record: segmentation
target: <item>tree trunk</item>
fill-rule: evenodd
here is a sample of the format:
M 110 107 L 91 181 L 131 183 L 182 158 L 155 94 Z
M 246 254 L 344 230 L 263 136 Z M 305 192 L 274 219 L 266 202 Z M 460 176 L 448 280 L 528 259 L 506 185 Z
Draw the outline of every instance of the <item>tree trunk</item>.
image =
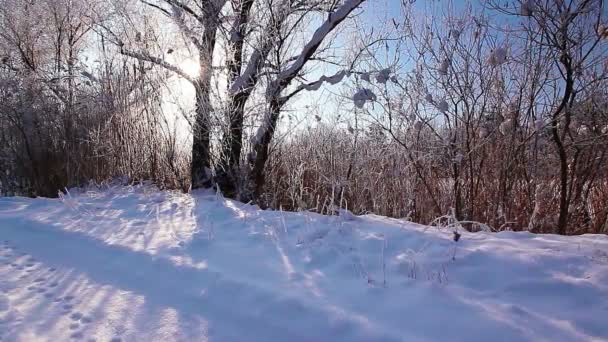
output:
M 245 202 L 259 199 L 263 192 L 263 188 L 265 183 L 265 174 L 264 170 L 269 154 L 269 146 L 274 134 L 282 105 L 277 97 L 270 101 L 268 111 L 265 118 L 265 129 L 256 138 L 252 147 L 252 151 L 248 156 L 248 160 L 249 172 L 247 182 L 248 188 L 240 194 L 241 200 Z
M 192 160 L 191 165 L 191 173 L 192 189 L 212 187 L 212 179 L 210 151 L 210 116 L 213 110 L 210 94 L 211 88 L 211 80 L 213 73 L 212 63 L 216 40 L 216 34 L 218 23 L 216 18 L 212 16 L 204 30 L 202 41 L 202 46 L 199 52 L 199 60 L 200 72 L 198 80 L 194 83 L 196 93 L 195 116 L 193 131 Z
M 229 126 L 228 131 L 222 139 L 222 154 L 220 162 L 216 170 L 216 181 L 222 192 L 227 196 L 232 197 L 236 194 L 242 146 L 244 111 L 245 105 L 252 91 L 250 90 L 234 94 L 230 94 L 228 109 Z M 254 1 L 252 0 L 232 0 L 232 4 L 236 17 L 231 29 L 229 41 L 229 55 L 227 59 L 228 75 L 228 83 L 229 87 L 233 85 L 242 72 L 244 40 L 249 22 L 249 14 Z M 254 83 L 257 81 L 257 76 L 248 80 Z M 252 89 L 251 85 L 248 89 Z
M 191 164 L 191 174 L 192 188 L 209 188 L 212 184 L 212 178 L 210 166 L 210 125 L 209 121 L 210 107 L 210 99 L 208 86 L 200 83 L 196 85 L 196 97 L 195 120 L 193 128 L 192 163 Z
M 559 212 L 558 223 L 556 232 L 561 235 L 565 235 L 568 223 L 569 208 L 568 183 L 569 176 L 568 167 L 568 157 L 564 143 L 559 131 L 558 124 L 560 121 L 560 115 L 564 112 L 564 123 L 563 132 L 567 134 L 570 123 L 570 113 L 567 107 L 574 95 L 574 72 L 571 63 L 570 57 L 564 53 L 560 60 L 566 71 L 565 79 L 566 83 L 561 103 L 553 114 L 551 131 L 553 140 L 555 144 L 558 153 L 560 165 L 560 191 Z
M 282 106 L 289 100 L 290 96 L 281 97 L 281 93 L 285 90 L 306 64 L 312 57 L 329 33 L 347 18 L 349 14 L 366 0 L 347 0 L 333 12 L 329 14 L 327 19 L 316 29 L 311 38 L 305 45 L 294 62 L 284 70 L 278 73 L 275 80 L 271 81 L 266 92 L 266 97 L 269 107 L 261 126 L 258 130 L 250 153 L 247 161 L 249 169 L 246 178 L 246 188 L 242 190 L 239 196 L 242 201 L 258 200 L 262 193 L 265 180 L 264 168 L 268 157 L 269 146 L 274 134 Z M 267 54 L 269 50 L 263 49 L 263 53 Z
M 229 129 L 222 141 L 222 153 L 221 160 L 216 170 L 216 181 L 220 189 L 225 196 L 232 197 L 236 194 L 238 187 L 238 177 L 242 147 L 244 113 L 245 105 L 249 95 L 240 94 L 236 97 L 229 106 L 228 110 L 229 124 Z

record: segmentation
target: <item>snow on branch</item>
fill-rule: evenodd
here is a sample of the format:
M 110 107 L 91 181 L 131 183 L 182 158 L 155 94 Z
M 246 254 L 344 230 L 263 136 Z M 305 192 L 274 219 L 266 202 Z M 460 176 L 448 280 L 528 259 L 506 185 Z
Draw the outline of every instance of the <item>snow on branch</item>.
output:
M 278 75 L 276 86 L 282 83 L 283 87 L 287 84 L 299 73 L 306 63 L 316 51 L 328 34 L 343 21 L 345 20 L 350 13 L 366 0 L 346 0 L 337 10 L 330 14 L 320 27 L 317 28 L 309 42 L 305 45 L 293 64 Z
M 206 22 L 204 18 L 198 14 L 188 6 L 179 1 L 175 0 L 164 0 L 165 2 L 173 7 L 175 7 L 179 8 L 187 13 L 200 23 L 201 25 L 205 25 Z M 207 1 L 202 1 L 203 5 Z
M 195 32 L 194 32 L 189 28 L 184 19 L 184 10 L 177 6 L 172 6 L 172 14 L 171 16 L 178 27 L 182 32 L 186 36 L 190 39 L 197 49 L 201 50 L 204 48 L 203 46 L 197 37 Z
M 319 89 L 323 83 L 327 83 L 331 85 L 335 85 L 341 82 L 344 78 L 350 76 L 350 71 L 342 70 L 331 76 L 322 76 L 317 80 L 313 82 L 302 84 L 296 88 L 293 92 L 281 98 L 285 101 L 304 90 L 311 91 L 315 91 Z
M 185 79 L 194 85 L 196 85 L 196 80 L 193 78 L 180 68 L 176 66 L 171 64 L 160 58 L 141 53 L 126 50 L 121 46 L 120 50 L 121 54 L 143 61 L 146 61 L 155 64 L 175 73 L 176 74 Z
M 263 63 L 271 49 L 272 45 L 271 39 L 267 39 L 262 43 L 262 47 L 260 49 L 256 49 L 252 54 L 245 70 L 232 84 L 229 89 L 229 93 L 233 95 L 237 94 L 237 93 L 249 90 L 254 86 L 257 81 L 258 73 L 261 68 Z

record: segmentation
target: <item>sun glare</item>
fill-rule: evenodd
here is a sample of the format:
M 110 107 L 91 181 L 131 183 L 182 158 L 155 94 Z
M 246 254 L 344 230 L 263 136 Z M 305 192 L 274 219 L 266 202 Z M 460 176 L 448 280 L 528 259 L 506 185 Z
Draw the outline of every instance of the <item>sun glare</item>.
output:
M 181 69 L 187 74 L 192 77 L 194 77 L 198 76 L 200 68 L 198 62 L 194 60 L 190 59 L 186 59 L 179 64 Z

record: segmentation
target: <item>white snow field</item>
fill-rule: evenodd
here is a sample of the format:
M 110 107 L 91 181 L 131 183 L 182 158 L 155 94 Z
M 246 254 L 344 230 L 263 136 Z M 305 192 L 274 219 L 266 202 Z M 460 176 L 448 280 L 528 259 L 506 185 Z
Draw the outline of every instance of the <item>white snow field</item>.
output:
M 0 341 L 481 341 L 608 341 L 608 236 L 593 235 L 570 237 L 524 233 L 462 233 L 461 240 L 455 243 L 452 232 L 376 216 L 323 216 L 307 212 L 295 213 L 268 211 L 222 198 L 210 192 L 196 192 L 192 195 L 158 191 L 148 185 L 75 192 L 61 199 L 0 198 Z

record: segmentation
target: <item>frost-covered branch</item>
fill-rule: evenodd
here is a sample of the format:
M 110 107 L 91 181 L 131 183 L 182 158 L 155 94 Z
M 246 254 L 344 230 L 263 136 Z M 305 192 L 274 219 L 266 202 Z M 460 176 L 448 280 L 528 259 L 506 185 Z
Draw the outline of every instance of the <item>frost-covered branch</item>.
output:
M 312 56 L 317 50 L 329 33 L 343 21 L 347 18 L 349 14 L 366 0 L 347 0 L 334 12 L 329 14 L 327 19 L 323 23 L 314 33 L 312 37 L 304 47 L 292 65 L 278 75 L 277 79 L 271 88 L 283 88 L 299 73 Z M 268 89 L 272 92 L 283 89 Z
M 206 24 L 205 18 L 198 14 L 188 6 L 185 4 L 179 1 L 175 0 L 164 0 L 165 2 L 173 7 L 178 8 L 186 12 L 202 25 Z M 207 3 L 210 1 L 206 0 L 203 0 L 202 3 Z
M 185 71 L 178 67 L 160 58 L 141 53 L 126 50 L 121 46 L 120 52 L 124 55 L 143 61 L 146 61 L 162 67 L 178 75 L 188 81 L 194 85 L 196 84 L 196 80 L 186 73 Z

